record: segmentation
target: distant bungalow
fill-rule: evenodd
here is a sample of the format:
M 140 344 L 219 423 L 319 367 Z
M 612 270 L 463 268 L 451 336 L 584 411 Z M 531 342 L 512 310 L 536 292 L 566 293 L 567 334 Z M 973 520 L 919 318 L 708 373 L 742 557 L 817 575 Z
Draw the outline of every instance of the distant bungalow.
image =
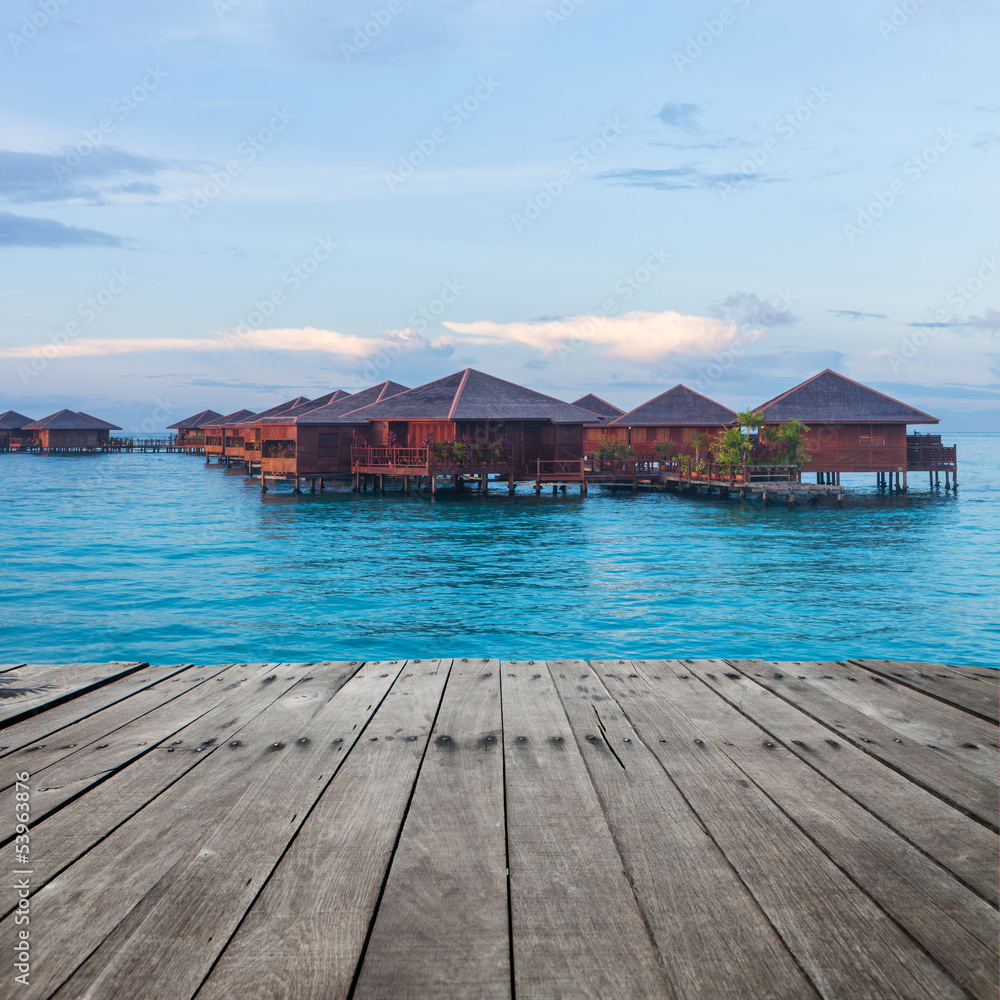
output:
M 222 416 L 223 415 L 211 409 L 207 409 L 168 426 L 167 430 L 177 430 L 177 445 L 184 449 L 203 449 L 205 445 L 205 424 Z
M 205 435 L 205 441 L 204 448 L 207 462 L 211 461 L 211 456 L 219 457 L 220 462 L 225 453 L 225 428 L 232 426 L 243 419 L 254 415 L 254 411 L 244 408 L 223 416 L 219 416 L 203 423 L 201 427 Z
M 228 466 L 230 460 L 253 464 L 259 461 L 260 442 L 257 424 L 259 420 L 310 402 L 305 396 L 299 396 L 268 409 L 228 423 L 222 428 L 224 441 L 224 457 Z
M 368 419 L 353 415 L 352 411 L 408 390 L 407 386 L 388 380 L 353 394 L 341 392 L 320 405 L 295 408 L 263 420 L 259 424 L 261 435 L 261 470 L 263 475 L 303 478 L 319 478 L 351 474 L 351 447 L 356 435 L 367 441 Z
M 110 430 L 122 430 L 118 426 L 85 413 L 63 409 L 42 419 L 25 425 L 22 430 L 31 432 L 33 440 L 32 447 L 46 453 L 96 451 L 101 450 L 110 444 Z
M 625 411 L 591 393 L 571 402 L 571 404 L 596 414 L 604 421 L 623 415 Z
M 30 418 L 11 409 L 0 415 L 0 451 L 19 450 L 29 444 L 33 436 L 31 431 L 26 431 L 25 428 L 34 421 Z
M 938 424 L 937 418 L 828 369 L 758 407 L 768 425 L 797 420 L 810 427 L 803 446 L 810 459 L 801 465 L 802 470 L 830 477 L 838 483 L 840 473 L 877 472 L 881 478 L 895 474 L 905 488 L 907 471 L 955 472 L 955 448 L 942 447 L 939 435 L 912 435 L 908 440 L 906 427 L 910 424 Z
M 591 412 L 519 385 L 473 369 L 465 369 L 355 411 L 356 415 L 370 421 L 370 445 L 422 448 L 428 440 L 436 443 L 468 441 L 480 445 L 502 443 L 509 448 L 515 465 L 525 466 L 536 461 L 579 460 L 583 454 L 583 425 L 592 419 Z
M 599 427 L 592 426 L 587 429 L 587 441 L 589 450 L 597 447 L 602 439 L 629 445 L 639 456 L 651 456 L 656 442 L 669 441 L 688 451 L 692 450 L 691 440 L 698 432 L 714 439 L 721 430 L 733 423 L 737 417 L 736 412 L 709 398 L 682 385 L 678 385 Z

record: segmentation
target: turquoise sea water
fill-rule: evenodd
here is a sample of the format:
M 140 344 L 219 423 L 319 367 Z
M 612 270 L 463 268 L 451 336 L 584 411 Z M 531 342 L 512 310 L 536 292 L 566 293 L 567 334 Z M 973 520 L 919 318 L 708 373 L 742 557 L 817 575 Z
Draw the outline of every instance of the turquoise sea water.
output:
M 872 475 L 844 478 L 860 490 L 842 509 L 744 505 L 734 501 L 592 488 L 589 497 L 521 489 L 513 499 L 499 485 L 485 501 L 474 492 L 428 498 L 342 492 L 315 496 L 276 491 L 262 497 L 256 482 L 195 457 L 178 455 L 0 456 L 0 563 L 4 570 L 0 661 L 55 662 L 137 659 L 159 662 L 298 661 L 448 656 L 557 657 L 760 657 L 783 660 L 875 657 L 995 665 L 1000 658 L 1000 434 L 965 434 L 953 436 L 959 446 L 960 488 L 957 495 L 928 489 L 926 475 L 914 474 L 906 497 L 878 497 Z

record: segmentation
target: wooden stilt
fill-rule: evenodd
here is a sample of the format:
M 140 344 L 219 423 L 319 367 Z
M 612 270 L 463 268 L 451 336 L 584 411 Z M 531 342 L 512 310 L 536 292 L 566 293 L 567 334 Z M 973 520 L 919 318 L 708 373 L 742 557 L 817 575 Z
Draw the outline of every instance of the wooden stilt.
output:
M 513 472 L 508 474 L 508 495 L 514 495 L 515 491 L 515 480 Z

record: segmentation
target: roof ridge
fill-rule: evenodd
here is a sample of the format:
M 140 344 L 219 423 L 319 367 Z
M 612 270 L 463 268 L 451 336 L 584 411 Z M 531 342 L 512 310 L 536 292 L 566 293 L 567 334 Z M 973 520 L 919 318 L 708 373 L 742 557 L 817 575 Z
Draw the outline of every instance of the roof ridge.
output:
M 466 368 L 463 373 L 462 378 L 454 396 L 447 418 L 449 420 L 453 420 L 461 397 L 467 383 L 470 374 L 472 370 L 471 368 Z

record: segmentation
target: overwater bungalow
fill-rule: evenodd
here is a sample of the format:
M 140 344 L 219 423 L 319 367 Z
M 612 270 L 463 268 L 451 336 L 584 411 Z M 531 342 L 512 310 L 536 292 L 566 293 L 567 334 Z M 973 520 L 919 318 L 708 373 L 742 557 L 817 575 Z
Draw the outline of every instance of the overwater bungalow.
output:
M 470 469 L 481 477 L 496 473 L 512 477 L 529 473 L 540 481 L 563 472 L 561 478 L 583 476 L 583 426 L 594 418 L 591 412 L 517 384 L 471 369 L 465 369 L 352 412 L 369 422 L 368 445 L 354 448 L 353 468 L 356 474 L 420 475 L 432 469 L 434 475 L 460 475 L 462 469 Z
M 602 422 L 610 420 L 622 415 L 627 412 L 606 401 L 592 393 L 590 393 L 570 403 L 573 405 L 589 411 L 600 417 Z
M 638 456 L 652 456 L 656 442 L 671 442 L 690 454 L 695 450 L 691 440 L 699 433 L 711 439 L 737 418 L 735 411 L 683 385 L 679 384 L 624 414 L 608 421 L 603 425 L 587 428 L 588 450 L 594 449 L 604 441 L 630 446 Z
M 110 431 L 122 429 L 111 423 L 84 413 L 64 409 L 24 426 L 23 430 L 32 433 L 32 447 L 44 453 L 69 452 L 90 452 L 103 450 L 110 442 Z
M 204 448 L 207 462 L 213 455 L 221 461 L 226 453 L 226 442 L 225 429 L 248 417 L 254 416 L 254 411 L 245 408 L 233 412 L 229 414 L 205 421 L 201 426 L 205 436 Z
M 177 430 L 177 445 L 186 450 L 202 450 L 205 446 L 206 432 L 203 425 L 219 418 L 223 415 L 212 409 L 207 409 L 168 426 L 167 430 Z
M 932 478 L 944 471 L 947 478 L 957 472 L 956 447 L 943 446 L 939 435 L 907 434 L 907 425 L 938 424 L 938 418 L 828 369 L 757 407 L 766 422 L 761 436 L 767 438 L 767 426 L 797 420 L 808 426 L 803 448 L 809 457 L 802 465 L 802 471 L 817 473 L 817 481 L 839 482 L 840 473 L 875 472 L 883 485 L 895 475 L 896 485 L 906 489 L 908 471 L 928 471 Z
M 261 421 L 261 471 L 265 477 L 320 478 L 351 474 L 351 445 L 358 436 L 367 441 L 368 421 L 364 418 L 352 417 L 349 412 L 408 390 L 408 386 L 387 380 L 351 395 L 341 390 L 321 405 L 295 408 Z
M 255 413 L 227 424 L 223 426 L 224 452 L 220 460 L 224 460 L 227 465 L 232 461 L 243 462 L 249 466 L 259 462 L 260 452 L 260 438 L 257 424 L 259 420 L 310 402 L 305 396 L 299 396 L 263 411 Z
M 33 419 L 11 409 L 0 415 L 0 451 L 20 450 L 28 445 L 32 439 L 32 432 L 24 429 L 27 425 L 33 423 Z

